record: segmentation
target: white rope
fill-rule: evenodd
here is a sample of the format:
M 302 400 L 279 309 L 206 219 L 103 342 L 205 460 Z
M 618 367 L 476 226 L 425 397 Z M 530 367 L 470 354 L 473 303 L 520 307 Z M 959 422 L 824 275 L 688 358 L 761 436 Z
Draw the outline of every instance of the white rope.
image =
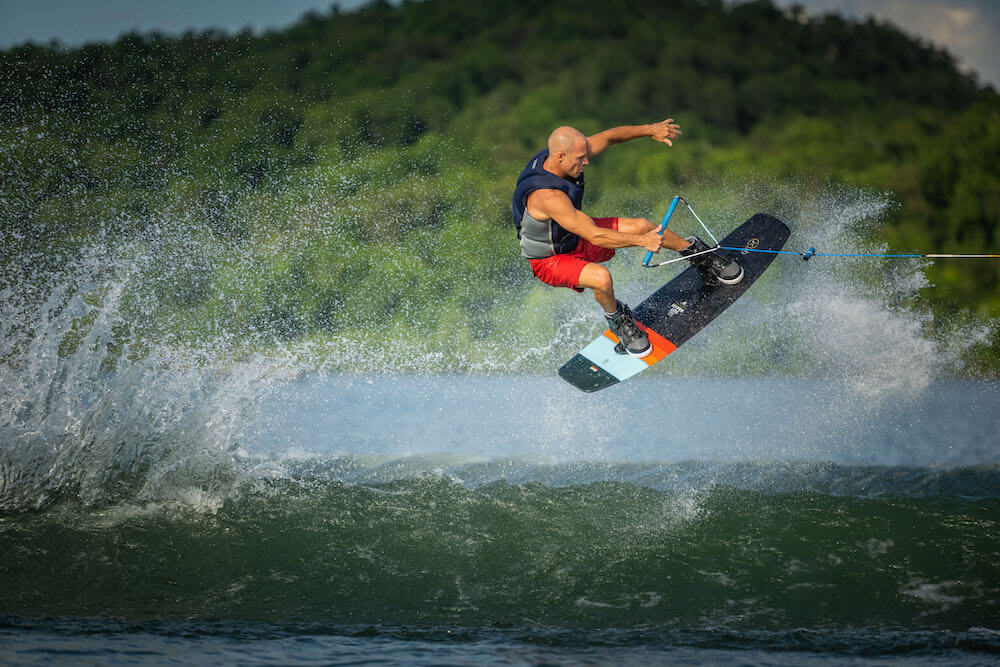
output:
M 669 259 L 658 264 L 644 265 L 648 268 L 654 268 L 659 267 L 676 262 L 689 260 L 692 258 L 702 255 L 714 252 L 718 249 L 719 245 L 700 252 Z
M 718 247 L 719 241 L 711 231 L 705 224 L 686 200 L 681 199 L 692 214 L 701 225 L 705 231 L 711 238 L 715 246 Z
M 685 261 L 698 256 L 717 251 L 719 248 L 719 241 L 712 232 L 705 224 L 686 200 L 682 197 L 678 197 L 679 201 L 683 203 L 696 219 L 714 243 L 714 247 L 708 249 L 700 252 L 682 256 L 664 261 L 657 264 L 643 265 L 648 268 L 655 268 L 681 261 Z

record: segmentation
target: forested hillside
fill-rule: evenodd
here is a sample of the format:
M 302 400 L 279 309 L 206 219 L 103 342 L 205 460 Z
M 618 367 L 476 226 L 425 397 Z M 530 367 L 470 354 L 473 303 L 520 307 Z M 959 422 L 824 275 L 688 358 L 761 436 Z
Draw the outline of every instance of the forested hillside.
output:
M 184 312 L 186 324 L 154 314 L 144 326 L 194 336 L 219 329 L 264 342 L 342 333 L 363 324 L 432 339 L 462 320 L 472 340 L 519 328 L 517 300 L 532 288 L 509 226 L 509 197 L 516 174 L 556 124 L 571 123 L 586 131 L 674 117 L 685 134 L 668 152 L 626 148 L 601 160 L 604 178 L 587 193 L 592 202 L 637 201 L 652 215 L 671 195 L 727 177 L 793 180 L 807 188 L 835 182 L 892 192 L 899 205 L 876 232 L 894 251 L 1000 252 L 1000 98 L 957 68 L 951 57 L 884 24 L 780 10 L 765 2 L 590 0 L 518 3 L 429 0 L 394 6 L 379 2 L 353 13 L 310 14 L 285 31 L 263 34 L 136 35 L 75 49 L 27 45 L 0 53 L 0 174 L 4 285 L 64 260 L 86 244 L 158 237 L 164 280 L 157 286 L 161 314 Z M 928 308 L 1000 317 L 1000 261 L 932 264 L 922 299 Z M 188 230 L 182 243 L 161 230 L 179 226 Z

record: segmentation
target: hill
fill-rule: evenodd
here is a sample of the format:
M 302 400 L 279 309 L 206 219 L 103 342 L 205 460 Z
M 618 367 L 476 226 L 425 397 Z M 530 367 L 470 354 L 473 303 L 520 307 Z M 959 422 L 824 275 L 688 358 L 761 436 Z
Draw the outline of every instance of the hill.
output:
M 28 45 L 0 54 L 0 196 L 3 202 L 4 285 L 51 270 L 84 246 L 129 240 L 154 246 L 165 262 L 159 273 L 196 266 L 154 285 L 158 313 L 142 326 L 186 336 L 223 329 L 260 342 L 338 335 L 361 326 L 434 341 L 460 323 L 469 339 L 488 339 L 518 326 L 515 314 L 533 286 L 517 256 L 507 218 L 512 179 L 554 125 L 571 122 L 585 131 L 672 116 L 680 121 L 686 136 L 666 157 L 624 147 L 601 166 L 615 176 L 591 187 L 596 206 L 627 200 L 652 213 L 676 191 L 708 188 L 721 178 L 793 180 L 807 188 L 834 182 L 892 192 L 899 204 L 864 241 L 885 242 L 894 250 L 975 252 L 1000 249 L 1000 178 L 994 159 L 1000 152 L 1000 105 L 996 92 L 957 70 L 953 58 L 882 23 L 780 10 L 765 1 L 735 5 L 711 0 L 651 3 L 629 0 L 513 3 L 431 0 L 394 6 L 378 2 L 352 13 L 309 14 L 287 30 L 265 34 L 128 35 L 114 42 L 68 50 Z M 963 317 L 1000 315 L 1000 263 L 930 265 L 920 306 Z

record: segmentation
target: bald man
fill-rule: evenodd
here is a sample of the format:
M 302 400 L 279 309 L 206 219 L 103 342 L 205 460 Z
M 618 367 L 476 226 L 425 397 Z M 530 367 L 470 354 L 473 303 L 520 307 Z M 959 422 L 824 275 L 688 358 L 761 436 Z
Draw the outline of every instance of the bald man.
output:
M 681 133 L 672 118 L 658 123 L 611 128 L 588 137 L 575 128 L 566 126 L 557 128 L 550 135 L 547 148 L 534 155 L 519 177 L 513 198 L 512 216 L 517 229 L 523 256 L 529 259 L 534 275 L 546 284 L 577 290 L 592 289 L 595 299 L 603 309 L 610 328 L 620 339 L 617 351 L 637 357 L 647 356 L 652 349 L 647 336 L 636 324 L 628 306 L 616 299 L 611 274 L 602 263 L 612 258 L 617 248 L 640 247 L 655 253 L 664 247 L 677 251 L 722 283 L 733 284 L 742 280 L 743 270 L 737 263 L 714 252 L 697 237 L 682 238 L 667 228 L 660 234 L 660 226 L 645 218 L 592 218 L 581 211 L 584 186 L 584 169 L 592 158 L 611 145 L 646 136 L 669 146 Z

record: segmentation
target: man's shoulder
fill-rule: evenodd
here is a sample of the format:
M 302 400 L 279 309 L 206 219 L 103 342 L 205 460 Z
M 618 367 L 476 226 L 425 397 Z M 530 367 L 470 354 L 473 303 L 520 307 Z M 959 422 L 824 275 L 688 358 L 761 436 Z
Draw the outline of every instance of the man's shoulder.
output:
M 553 210 L 559 210 L 568 206 L 573 207 L 572 201 L 564 191 L 555 188 L 541 187 L 528 193 L 526 200 L 527 206 L 538 212 L 542 212 L 548 215 Z

